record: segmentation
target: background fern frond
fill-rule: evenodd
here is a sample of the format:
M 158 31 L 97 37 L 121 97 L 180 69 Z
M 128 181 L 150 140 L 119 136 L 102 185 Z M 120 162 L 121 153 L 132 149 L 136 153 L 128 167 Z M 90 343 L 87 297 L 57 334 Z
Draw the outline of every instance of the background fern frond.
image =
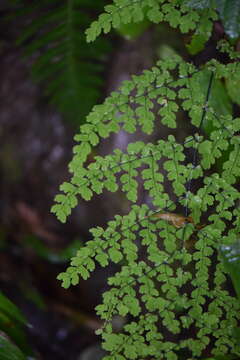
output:
M 86 42 L 84 32 L 90 21 L 89 13 L 97 11 L 95 2 L 93 10 L 93 4 L 83 0 L 67 0 L 65 1 L 55 0 L 50 3 L 45 0 L 35 1 L 30 5 L 25 2 L 18 3 L 19 7 L 17 13 L 21 20 L 26 15 L 26 25 L 17 41 L 18 45 L 23 45 L 25 49 L 25 55 L 33 57 L 32 73 L 35 79 L 45 84 L 46 88 L 46 95 L 50 97 L 50 102 L 56 106 L 59 111 L 66 115 L 68 119 L 72 120 L 78 124 L 83 122 L 86 115 L 94 104 L 99 100 L 101 85 L 102 85 L 101 74 L 104 68 L 103 64 L 106 54 L 110 48 L 109 43 L 105 40 L 99 40 L 93 50 Z M 103 6 L 102 0 L 98 4 L 98 6 Z

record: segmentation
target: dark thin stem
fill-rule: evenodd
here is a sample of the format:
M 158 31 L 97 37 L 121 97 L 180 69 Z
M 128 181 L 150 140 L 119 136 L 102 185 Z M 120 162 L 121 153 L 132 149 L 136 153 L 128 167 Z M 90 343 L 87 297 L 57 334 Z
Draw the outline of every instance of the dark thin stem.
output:
M 206 116 L 207 105 L 209 100 L 212 84 L 214 75 L 214 74 L 212 71 L 210 78 L 207 92 L 205 106 L 203 110 L 201 121 L 199 126 L 199 130 L 201 130 L 205 116 Z
M 207 113 L 207 109 L 208 103 L 210 96 L 212 85 L 214 74 L 213 72 L 212 72 L 210 77 L 207 91 L 205 105 L 203 109 L 202 115 L 199 127 L 198 128 L 199 132 L 201 132 L 201 131 L 205 117 Z M 197 160 L 197 154 L 199 142 L 195 139 L 197 143 L 197 144 L 194 149 L 193 155 L 192 166 L 192 170 L 193 170 L 196 166 Z M 192 178 L 191 176 L 192 172 L 191 170 L 190 174 L 190 178 L 187 184 L 186 195 L 188 196 L 189 193 L 191 189 L 192 183 Z M 187 198 L 185 209 L 185 215 L 188 216 L 188 210 L 189 212 L 188 205 L 188 200 Z

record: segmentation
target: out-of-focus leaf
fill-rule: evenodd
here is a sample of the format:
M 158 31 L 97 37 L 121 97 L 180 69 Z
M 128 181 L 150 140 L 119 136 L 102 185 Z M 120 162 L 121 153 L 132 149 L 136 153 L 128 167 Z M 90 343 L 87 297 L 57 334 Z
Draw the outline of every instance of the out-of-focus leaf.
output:
M 225 355 L 223 356 L 217 356 L 209 358 L 205 358 L 201 360 L 237 360 L 237 358 L 231 355 Z
M 206 41 L 208 40 L 208 36 L 207 38 L 204 34 L 194 34 L 190 43 L 186 45 L 187 48 L 189 53 L 192 55 L 194 55 L 198 53 L 204 49 Z
M 220 17 L 223 23 L 226 34 L 231 38 L 235 38 L 239 37 L 240 33 L 240 4 L 239 0 L 218 0 L 216 1 L 217 5 L 217 10 L 219 11 Z
M 24 353 L 29 355 L 32 354 L 32 351 L 28 344 L 24 328 L 12 319 L 10 318 L 6 315 L 0 312 L 0 331 L 4 331 L 11 339 L 21 350 Z M 0 359 L 2 359 L 1 357 L 0 355 Z
M 43 298 L 40 293 L 36 288 L 30 287 L 24 287 L 24 294 L 25 298 L 29 300 L 35 304 L 38 308 L 42 310 L 46 310 L 46 305 Z
M 184 4 L 192 8 L 201 10 L 205 9 L 214 5 L 214 0 L 183 0 Z
M 233 336 L 236 340 L 237 339 L 238 344 L 240 344 L 240 327 L 237 327 L 233 329 Z
M 209 104 L 214 110 L 217 115 L 223 115 L 232 114 L 232 105 L 229 97 L 224 85 L 219 79 L 214 79 L 213 77 L 213 81 L 210 93 L 209 100 Z M 203 72 L 201 80 L 201 86 L 205 92 L 206 94 L 209 83 L 211 74 L 209 70 L 203 71 Z
M 240 271 L 240 239 L 238 239 L 238 241 L 232 244 L 228 245 L 222 245 L 220 251 L 226 271 L 228 272 L 231 278 L 237 295 L 240 301 L 240 275 L 239 277 Z
M 215 114 L 219 116 L 222 115 L 232 114 L 232 104 L 228 94 L 224 85 L 219 79 L 213 79 L 212 84 L 208 101 L 209 106 L 213 108 Z M 207 94 L 208 89 L 211 76 L 211 72 L 209 70 L 205 70 L 200 72 L 197 76 L 201 91 L 203 94 Z M 215 129 L 211 121 L 209 121 L 206 116 L 203 123 L 203 129 L 207 135 L 210 135 L 213 130 Z M 196 91 L 193 87 L 193 92 L 196 92 L 192 95 L 197 98 L 198 95 Z
M 217 355 L 214 357 L 201 359 L 204 360 L 238 360 L 238 358 L 236 356 L 232 355 L 228 354 L 230 355 L 226 355 L 222 356 Z
M 21 312 L 17 307 L 17 306 L 12 303 L 9 299 L 0 292 L 0 311 L 8 316 L 12 319 L 18 322 L 23 325 L 27 325 L 27 321 Z
M 222 20 L 224 28 L 226 33 L 230 38 L 234 39 L 240 36 L 240 1 L 238 0 L 187 0 L 183 3 L 191 8 L 200 10 L 212 8 L 216 8 L 219 13 L 220 19 Z
M 137 23 L 123 24 L 118 28 L 117 27 L 117 32 L 124 37 L 129 40 L 135 39 L 145 32 L 145 30 L 149 27 L 150 23 L 147 19 L 145 19 L 142 21 Z
M 81 246 L 81 243 L 79 239 L 76 239 L 71 242 L 69 246 L 68 246 L 64 249 L 60 251 L 56 252 L 50 249 L 45 245 L 43 243 L 39 238 L 33 235 L 30 235 L 25 237 L 25 242 L 26 246 L 31 247 L 35 252 L 38 256 L 52 263 L 60 263 L 68 261 L 76 252 Z
M 239 94 L 240 81 L 239 77 L 234 77 L 230 78 L 230 77 L 225 79 L 226 87 L 229 95 L 232 101 L 237 104 L 240 105 L 240 92 Z
M 0 292 L 0 330 L 7 334 L 14 342 L 24 353 L 29 355 L 33 353 L 28 343 L 26 336 L 24 327 L 27 325 L 27 321 L 19 309 L 5 296 Z M 1 357 L 0 355 L 0 359 L 2 359 Z
M 165 44 L 163 44 L 159 47 L 158 51 L 158 55 L 161 60 L 167 60 L 165 59 L 170 58 L 176 55 L 177 53 L 172 47 Z
M 3 360 L 24 360 L 28 359 L 26 357 L 20 349 L 15 345 L 6 337 L 2 334 L 0 332 L 0 359 Z
M 78 239 L 76 239 L 72 241 L 69 246 L 68 246 L 64 249 L 60 251 L 58 255 L 61 262 L 67 261 L 73 257 L 79 249 L 83 246 L 82 242 Z

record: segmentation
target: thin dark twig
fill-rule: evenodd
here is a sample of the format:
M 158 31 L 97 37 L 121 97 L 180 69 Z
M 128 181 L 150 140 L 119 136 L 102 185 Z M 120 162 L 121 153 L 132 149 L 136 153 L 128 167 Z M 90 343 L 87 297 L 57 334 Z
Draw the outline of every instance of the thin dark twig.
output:
M 201 120 L 198 128 L 200 133 L 202 128 L 205 117 L 207 113 L 207 106 L 210 96 L 212 85 L 214 74 L 212 71 L 210 78 L 207 91 L 205 105 L 203 109 Z M 197 160 L 197 154 L 199 141 L 195 138 L 197 144 L 194 149 L 193 156 L 192 164 L 192 168 L 193 170 L 196 166 Z M 192 183 L 192 176 L 191 178 L 192 170 L 190 173 L 190 178 L 187 184 L 186 189 L 186 199 L 191 189 Z M 188 216 L 188 210 L 189 212 L 188 205 L 188 199 L 187 199 L 185 207 L 185 215 Z

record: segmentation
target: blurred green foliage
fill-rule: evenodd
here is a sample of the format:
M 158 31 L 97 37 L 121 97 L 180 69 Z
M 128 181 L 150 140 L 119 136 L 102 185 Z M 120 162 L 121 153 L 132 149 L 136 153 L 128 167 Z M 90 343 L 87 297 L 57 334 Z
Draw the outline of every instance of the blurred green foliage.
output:
M 27 356 L 33 355 L 32 350 L 28 343 L 26 336 L 25 329 L 27 325 L 27 321 L 22 313 L 15 304 L 14 304 L 0 291 L 0 360 L 23 360 L 27 358 Z
M 185 4 L 191 8 L 200 10 L 204 11 L 204 10 L 208 11 L 210 8 L 215 7 L 219 13 L 221 19 L 223 23 L 226 34 L 231 38 L 234 39 L 238 38 L 240 34 L 240 4 L 239 0 L 183 0 Z
M 16 7 L 10 17 L 26 25 L 20 27 L 21 33 L 17 40 L 17 44 L 22 46 L 26 57 L 30 57 L 32 64 L 32 74 L 34 79 L 44 85 L 45 93 L 49 98 L 50 102 L 62 113 L 65 115 L 66 120 L 70 121 L 76 125 L 85 122 L 85 117 L 93 106 L 102 97 L 103 81 L 103 74 L 107 57 L 111 47 L 110 42 L 106 39 L 99 39 L 94 48 L 86 43 L 84 31 L 91 21 L 91 15 L 96 14 L 104 4 L 104 0 L 97 1 L 75 0 L 69 0 L 65 1 L 57 0 L 50 1 L 44 0 L 28 2 L 15 0 Z
M 231 277 L 236 293 L 238 296 L 240 302 L 240 276 L 239 278 L 240 270 L 240 236 L 239 234 L 239 239 L 235 242 L 231 244 L 222 245 L 220 249 L 224 264 L 226 270 Z
M 44 259 L 51 263 L 63 263 L 69 261 L 69 260 L 76 252 L 76 251 L 80 249 L 82 245 L 81 241 L 78 239 L 72 240 L 69 245 L 65 248 L 59 251 L 55 251 L 51 249 L 46 245 L 37 236 L 31 235 L 30 234 L 26 236 L 25 237 L 23 241 L 25 246 L 29 248 L 32 248 L 36 255 L 43 259 Z

